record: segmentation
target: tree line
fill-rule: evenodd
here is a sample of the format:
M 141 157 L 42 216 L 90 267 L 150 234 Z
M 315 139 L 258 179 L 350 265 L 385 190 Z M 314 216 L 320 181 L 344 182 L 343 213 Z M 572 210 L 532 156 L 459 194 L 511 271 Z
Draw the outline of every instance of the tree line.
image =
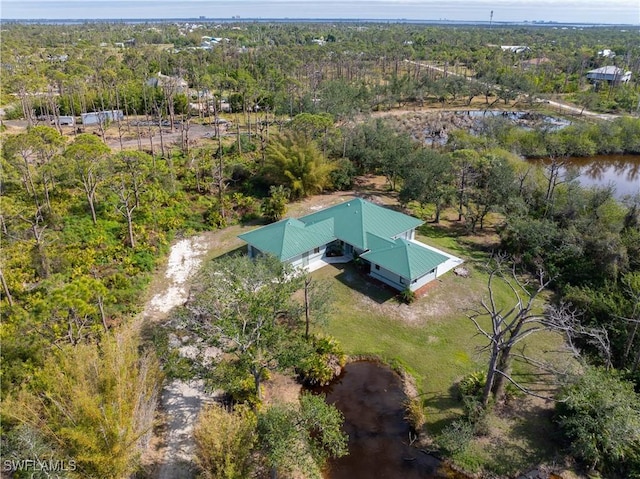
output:
M 478 96 L 487 104 L 525 102 L 550 94 L 567 95 L 586 108 L 632 112 L 637 109 L 637 78 L 640 73 L 640 55 L 633 33 L 609 28 L 597 28 L 566 32 L 543 28 L 469 28 L 453 30 L 442 27 L 409 25 L 344 25 L 340 28 L 324 25 L 225 24 L 218 26 L 206 23 L 195 29 L 166 24 L 151 25 L 94 25 L 90 34 L 84 26 L 9 24 L 2 47 L 5 80 L 2 85 L 3 102 L 14 96 L 20 100 L 19 107 L 7 109 L 10 116 L 35 121 L 38 116 L 78 115 L 88 111 L 120 109 L 131 115 L 171 116 L 171 111 L 184 111 L 189 103 L 200 103 L 205 93 L 229 101 L 234 111 L 241 112 L 259 107 L 290 117 L 302 112 L 329 113 L 339 119 L 365 112 L 424 102 L 469 103 Z M 586 80 L 588 70 L 612 64 L 633 73 L 631 83 L 594 89 Z M 147 88 L 147 81 L 159 72 L 186 80 L 191 92 Z M 225 39 L 212 49 L 200 49 L 201 37 L 207 35 Z M 528 45 L 529 50 L 518 54 L 498 48 L 506 41 L 510 45 Z M 135 40 L 125 48 L 116 47 L 116 38 Z M 615 56 L 602 56 L 603 49 L 609 49 Z M 312 42 L 322 40 L 323 46 Z

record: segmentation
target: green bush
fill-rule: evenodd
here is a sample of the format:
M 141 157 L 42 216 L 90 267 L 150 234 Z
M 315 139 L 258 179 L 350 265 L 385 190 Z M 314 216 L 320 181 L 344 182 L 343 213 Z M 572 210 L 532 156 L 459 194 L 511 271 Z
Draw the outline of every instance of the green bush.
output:
M 436 438 L 436 443 L 442 451 L 449 455 L 459 454 L 464 452 L 469 446 L 474 436 L 474 426 L 468 421 L 461 419 L 453 422 L 442 431 Z
M 460 399 L 467 397 L 479 398 L 481 396 L 486 383 L 486 371 L 479 370 L 464 376 L 460 381 L 458 385 L 458 390 L 460 395 Z
M 409 304 L 413 303 L 417 298 L 417 297 L 414 291 L 410 290 L 409 288 L 405 288 L 399 295 L 403 303 Z
M 251 455 L 256 438 L 256 416 L 247 408 L 243 406 L 232 411 L 227 411 L 219 405 L 212 404 L 206 407 L 201 413 L 194 430 L 194 437 L 196 445 L 196 460 L 201 472 L 199 477 L 203 479 L 243 479 L 251 476 Z
M 335 161 L 335 169 L 331 171 L 330 175 L 331 183 L 334 189 L 341 191 L 350 190 L 353 186 L 354 179 L 357 174 L 357 170 L 351 161 L 346 158 Z
M 341 370 L 346 361 L 346 357 L 339 345 L 333 338 L 313 338 L 313 348 L 309 355 L 302 360 L 298 367 L 298 373 L 302 382 L 311 386 L 320 386 L 325 385 L 332 381 Z
M 311 386 L 320 386 L 328 384 L 335 376 L 334 370 L 329 367 L 326 356 L 314 352 L 302 361 L 299 367 L 300 376 L 303 382 Z
M 578 459 L 584 462 L 589 468 L 621 477 L 640 477 L 640 399 L 635 391 L 632 383 L 623 380 L 616 372 L 599 368 L 589 368 L 584 375 L 572 384 L 564 388 L 559 396 L 556 408 L 558 423 L 566 439 L 569 450 Z

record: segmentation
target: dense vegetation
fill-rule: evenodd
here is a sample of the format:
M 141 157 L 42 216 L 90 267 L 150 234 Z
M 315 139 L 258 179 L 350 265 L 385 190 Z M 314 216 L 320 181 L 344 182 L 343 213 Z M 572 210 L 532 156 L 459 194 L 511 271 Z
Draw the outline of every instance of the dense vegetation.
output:
M 126 477 L 138 469 L 138 457 L 146 439 L 161 377 L 159 362 L 141 341 L 135 322 L 148 279 L 173 238 L 242 221 L 278 220 L 289 201 L 330 189 L 351 189 L 357 174 L 383 175 L 402 205 L 438 224 L 443 211 L 454 209 L 465 236 L 491 227 L 500 234 L 500 248 L 526 272 L 546 271 L 557 302 L 571 304 L 582 326 L 604 330 L 607 340 L 596 344 L 586 335 L 571 337 L 588 364 L 604 367 L 566 384 L 558 420 L 575 457 L 609 475 L 640 475 L 638 437 L 630 433 L 611 453 L 608 436 L 588 443 L 582 440 L 595 413 L 580 401 L 601 373 L 609 378 L 616 398 L 603 400 L 626 426 L 637 424 L 640 411 L 632 387 L 640 385 L 640 197 L 617 200 L 610 189 L 585 190 L 559 173 L 566 157 L 610 153 L 640 153 L 640 120 L 627 115 L 610 122 L 577 121 L 564 129 L 520 129 L 499 118 L 482 120 L 473 131 L 451 131 L 446 144 L 427 147 L 391 121 L 365 119 L 371 112 L 399 107 L 491 105 L 537 107 L 536 99 L 551 93 L 598 111 L 632 112 L 637 106 L 640 54 L 636 34 L 609 29 L 559 30 L 525 28 L 459 29 L 405 25 L 203 25 L 3 25 L 1 99 L 9 118 L 24 120 L 22 129 L 8 122 L 2 140 L 1 228 L 3 448 L 17 458 L 68 458 L 77 461 L 76 477 Z M 333 347 L 302 336 L 299 311 L 289 304 L 292 291 L 305 283 L 285 283 L 253 296 L 240 288 L 232 299 L 203 279 L 204 289 L 191 305 L 190 325 L 206 342 L 224 346 L 231 357 L 220 379 L 234 400 L 255 405 L 260 399 L 260 384 L 270 370 L 286 370 L 301 359 L 290 352 L 307 352 L 308 370 L 325 373 L 317 357 Z M 334 428 L 337 416 L 305 397 L 299 407 L 272 409 L 258 415 L 239 406 L 232 415 L 210 408 L 201 423 L 224 421 L 229 432 L 223 447 L 204 425 L 196 431 L 202 469 L 215 476 L 224 461 L 230 478 L 244 476 L 249 455 L 259 453 L 266 467 L 285 471 L 344 453 L 339 434 L 320 445 L 313 413 L 322 416 Z M 584 80 L 586 71 L 612 62 L 635 73 L 631 84 L 595 88 Z M 252 348 L 230 347 L 224 337 L 237 337 L 238 315 L 263 320 L 265 343 Z M 60 115 L 120 109 L 126 118 L 95 126 L 61 126 Z M 230 261 L 216 263 L 204 276 L 226 268 L 262 284 L 277 265 L 257 267 Z M 181 90 L 174 81 L 157 87 L 146 82 L 159 73 L 185 78 L 190 88 Z M 159 148 L 123 148 L 123 142 L 139 140 L 159 135 Z M 289 441 L 305 451 L 300 466 L 281 445 Z M 210 127 L 209 138 L 189 139 L 190 124 Z M 204 34 L 226 39 L 211 49 L 197 49 Z M 526 56 L 503 51 L 495 45 L 531 45 Z M 534 167 L 521 157 L 547 157 L 545 167 Z M 287 435 L 276 443 L 273 431 L 284 423 Z M 614 59 L 597 55 L 605 47 L 617 53 Z M 135 42 L 124 49 L 113 45 L 131 37 Z M 178 142 L 166 141 L 162 135 L 180 132 Z M 221 321 L 208 329 L 194 320 Z M 594 428 L 604 435 L 616 424 Z M 222 116 L 235 124 L 220 128 Z M 547 58 L 531 67 L 528 58 Z

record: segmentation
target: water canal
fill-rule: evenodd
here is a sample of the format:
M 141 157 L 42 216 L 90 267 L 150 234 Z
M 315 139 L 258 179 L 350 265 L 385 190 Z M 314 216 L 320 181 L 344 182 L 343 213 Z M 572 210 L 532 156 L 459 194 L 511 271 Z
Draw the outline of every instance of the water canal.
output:
M 575 176 L 577 181 L 584 187 L 613 187 L 615 196 L 620 199 L 627 195 L 640 194 L 640 155 L 603 155 L 581 158 L 570 158 L 565 161 L 565 167 L 561 170 L 564 177 Z M 541 159 L 529 161 L 544 165 L 547 160 Z

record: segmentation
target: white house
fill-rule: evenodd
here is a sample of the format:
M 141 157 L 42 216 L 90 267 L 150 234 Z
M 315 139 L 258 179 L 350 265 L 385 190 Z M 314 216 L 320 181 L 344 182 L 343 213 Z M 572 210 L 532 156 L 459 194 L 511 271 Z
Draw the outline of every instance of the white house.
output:
M 248 253 L 251 258 L 261 254 L 273 254 L 282 261 L 312 271 L 332 262 L 337 257 L 347 261 L 357 257 L 368 267 L 371 276 L 399 290 L 409 289 L 415 291 L 461 263 L 460 259 L 415 240 L 415 229 L 424 222 L 415 218 L 361 199 L 356 198 L 297 219 L 289 218 L 242 234 L 238 237 L 248 243 Z
M 625 71 L 620 68 L 613 66 L 606 66 L 587 72 L 587 79 L 588 79 L 595 83 L 605 81 L 613 84 L 626 83 L 630 81 L 632 72 L 630 71 Z
M 125 119 L 122 110 L 107 110 L 103 111 L 83 113 L 81 115 L 82 125 L 92 125 L 101 124 L 107 121 L 116 121 Z

